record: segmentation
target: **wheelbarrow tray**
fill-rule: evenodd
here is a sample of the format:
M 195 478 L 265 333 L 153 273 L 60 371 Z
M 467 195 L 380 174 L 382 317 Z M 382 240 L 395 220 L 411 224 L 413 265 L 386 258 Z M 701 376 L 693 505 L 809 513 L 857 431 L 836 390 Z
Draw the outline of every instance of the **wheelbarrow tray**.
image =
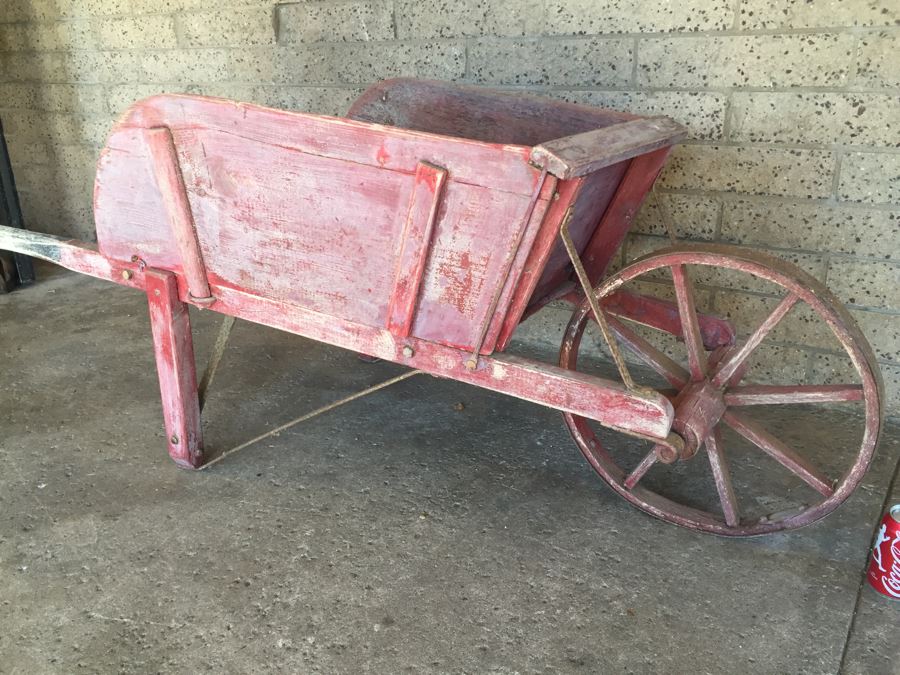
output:
M 170 453 L 180 464 L 196 466 L 203 460 L 187 304 L 192 304 L 576 413 L 636 435 L 666 439 L 672 423 L 672 404 L 661 394 L 628 390 L 618 383 L 502 354 L 520 321 L 548 301 L 572 290 L 572 265 L 558 239 L 564 220 L 593 284 L 601 278 L 683 127 L 666 118 L 645 118 L 539 98 L 436 82 L 393 80 L 372 87 L 353 105 L 348 119 L 291 112 L 200 96 L 161 95 L 135 103 L 115 126 L 100 157 L 93 196 L 98 247 L 10 229 L 0 232 L 0 246 L 52 260 L 66 267 L 147 291 L 150 302 Z

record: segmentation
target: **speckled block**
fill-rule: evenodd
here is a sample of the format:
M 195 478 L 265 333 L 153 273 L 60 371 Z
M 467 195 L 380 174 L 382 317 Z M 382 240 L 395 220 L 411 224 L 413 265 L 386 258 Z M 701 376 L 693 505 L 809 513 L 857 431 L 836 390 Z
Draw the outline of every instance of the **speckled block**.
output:
M 87 20 L 72 20 L 70 21 L 56 21 L 36 23 L 0 25 L 0 49 L 7 51 L 48 51 L 96 48 L 97 44 L 91 23 Z
M 856 77 L 854 82 L 857 86 L 873 88 L 883 88 L 900 87 L 900 69 L 897 65 L 897 56 L 900 52 L 900 33 L 883 31 L 873 34 L 866 34 L 860 37 Z
M 900 250 L 900 212 L 880 209 L 847 206 L 841 207 L 829 203 L 778 201 L 762 198 L 725 198 L 721 236 L 724 241 L 747 245 L 841 253 L 866 257 L 885 258 L 897 257 Z
M 679 239 L 706 240 L 713 240 L 716 236 L 721 210 L 720 200 L 702 196 L 658 193 L 655 198 L 651 196 L 643 204 L 635 220 L 633 231 L 637 233 L 668 237 L 666 225 L 656 199 L 660 200 L 672 223 Z
M 324 3 L 320 2 L 277 5 L 275 18 L 278 31 L 278 41 L 284 43 L 327 42 L 385 40 L 393 40 L 396 36 L 391 2 L 385 0 L 365 0 L 339 3 Z M 421 37 L 416 34 L 410 37 Z
M 831 261 L 828 278 L 828 285 L 843 301 L 849 304 L 895 310 L 900 310 L 900 262 L 864 261 L 847 258 L 836 258 Z
M 890 0 L 865 0 L 816 2 L 808 0 L 742 0 L 739 16 L 739 25 L 741 29 L 826 28 L 837 26 L 880 26 L 895 25 L 900 19 L 900 7 Z
M 688 32 L 725 30 L 732 25 L 734 4 L 726 0 L 687 0 L 675 3 L 647 3 L 622 0 L 548 0 L 546 14 L 546 32 L 557 34 L 632 33 L 646 32 L 650 33 L 675 31 Z
M 98 45 L 101 49 L 162 49 L 173 48 L 177 46 L 174 17 L 169 16 L 142 16 L 134 17 L 97 20 L 95 26 Z
M 674 189 L 689 189 L 816 198 L 831 196 L 835 157 L 831 151 L 786 149 L 774 147 L 683 145 L 676 148 L 660 179 L 663 187 Z
M 840 199 L 859 202 L 900 204 L 900 154 L 852 152 L 845 155 L 841 164 L 839 190 Z
M 896 146 L 900 132 L 900 105 L 895 95 L 875 94 L 802 93 L 755 93 L 735 93 L 732 99 L 731 139 L 739 141 L 804 144 L 826 144 L 831 143 L 855 146 L 890 147 Z
M 469 47 L 468 60 L 471 76 L 476 82 L 490 84 L 561 86 L 576 84 L 586 86 L 615 86 L 626 85 L 631 81 L 633 41 L 622 39 L 579 38 L 549 41 L 533 40 L 499 41 L 490 39 L 473 41 Z
M 403 76 L 413 76 L 436 79 L 455 80 L 463 78 L 465 74 L 465 46 L 461 43 L 397 43 L 361 42 L 357 43 L 310 44 L 299 50 L 289 47 L 279 48 L 275 68 L 275 82 L 285 84 L 300 84 L 313 82 L 319 84 L 345 84 L 364 85 L 377 80 Z
M 276 38 L 273 23 L 273 10 L 269 8 L 251 8 L 250 7 L 206 12 L 186 13 L 178 15 L 176 26 L 181 46 L 190 47 L 214 47 L 229 46 L 234 47 L 256 45 L 273 44 Z
M 458 0 L 451 2 L 444 0 L 395 0 L 394 4 L 399 38 L 420 39 L 455 37 L 504 36 L 514 37 L 539 34 L 546 30 L 543 3 L 539 0 L 496 0 L 488 3 L 478 0 Z
M 849 63 L 854 47 L 854 36 L 842 34 L 818 34 L 814 35 L 777 35 L 714 37 L 645 38 L 638 42 L 638 83 L 652 87 L 744 87 L 841 86 L 848 80 Z

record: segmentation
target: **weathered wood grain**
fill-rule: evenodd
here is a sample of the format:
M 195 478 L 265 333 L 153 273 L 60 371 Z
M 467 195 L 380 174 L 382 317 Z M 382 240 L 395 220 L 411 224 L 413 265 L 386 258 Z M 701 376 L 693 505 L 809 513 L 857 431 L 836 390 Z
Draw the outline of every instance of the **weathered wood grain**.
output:
M 673 144 L 685 137 L 687 132 L 683 126 L 666 117 L 656 117 L 634 120 L 545 142 L 534 148 L 531 154 L 531 160 L 559 178 L 566 179 L 584 175 L 600 169 Z
M 431 242 L 431 237 L 444 184 L 447 178 L 446 170 L 422 162 L 417 169 L 406 222 L 401 238 L 401 246 L 388 313 L 388 329 L 399 337 L 407 337 L 410 332 L 426 262 Z
M 188 307 L 179 297 L 176 276 L 168 271 L 147 270 L 141 274 L 145 277 L 155 355 L 161 393 L 167 440 L 168 452 L 177 464 L 190 468 L 199 467 L 203 461 L 203 448 L 194 354 Z

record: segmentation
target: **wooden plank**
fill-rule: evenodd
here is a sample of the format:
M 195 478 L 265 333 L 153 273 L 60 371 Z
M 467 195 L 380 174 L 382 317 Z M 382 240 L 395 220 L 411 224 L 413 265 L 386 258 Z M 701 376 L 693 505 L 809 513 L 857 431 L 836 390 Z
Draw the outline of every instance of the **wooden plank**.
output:
M 116 129 L 168 126 L 178 138 L 178 132 L 198 128 L 217 131 L 263 144 L 274 145 L 311 154 L 414 174 L 419 161 L 427 161 L 444 168 L 458 181 L 521 194 L 531 194 L 541 172 L 527 163 L 532 149 L 524 146 L 484 142 L 383 126 L 352 120 L 267 108 L 261 106 L 208 97 L 166 94 L 147 98 L 130 107 Z
M 686 128 L 666 117 L 655 117 L 629 121 L 603 128 L 545 142 L 532 150 L 531 161 L 563 180 L 587 174 L 607 166 L 674 144 L 686 136 Z
M 426 262 L 443 186 L 447 178 L 447 173 L 444 169 L 422 162 L 417 169 L 405 225 L 401 240 L 401 249 L 388 311 L 388 329 L 399 337 L 407 337 L 410 332 Z
M 436 376 L 457 380 L 589 418 L 607 426 L 631 433 L 664 440 L 670 430 L 674 413 L 670 402 L 660 394 L 639 394 L 628 390 L 620 383 L 509 355 L 482 356 L 476 370 L 468 370 L 464 364 L 470 353 L 411 336 L 401 340 L 386 329 L 361 325 L 286 303 L 245 293 L 240 290 L 212 283 L 212 290 L 217 300 L 215 309 L 220 312 L 348 349 L 417 368 Z M 182 300 L 189 301 L 186 289 L 180 289 Z
M 195 299 L 203 299 L 211 297 L 208 282 L 190 204 L 187 195 L 172 134 L 168 127 L 157 127 L 145 131 L 144 135 L 152 160 L 157 187 L 160 193 L 175 243 L 179 253 L 181 265 L 191 293 Z
M 610 262 L 619 250 L 643 202 L 649 193 L 672 148 L 667 146 L 635 158 L 631 160 L 612 199 L 603 213 L 600 222 L 594 229 L 589 240 L 582 253 L 582 259 L 592 286 L 598 284 L 605 274 Z
M 0 250 L 11 251 L 50 262 L 83 274 L 137 288 L 143 288 L 143 279 L 135 274 L 139 268 L 138 262 L 121 263 L 109 261 L 104 255 L 99 252 L 94 244 L 6 226 L 0 226 Z
M 176 276 L 168 272 L 146 269 L 145 275 L 151 326 L 165 422 L 168 452 L 176 463 L 186 468 L 198 468 L 203 461 L 202 435 L 200 421 L 200 413 L 190 320 L 187 305 L 179 299 Z

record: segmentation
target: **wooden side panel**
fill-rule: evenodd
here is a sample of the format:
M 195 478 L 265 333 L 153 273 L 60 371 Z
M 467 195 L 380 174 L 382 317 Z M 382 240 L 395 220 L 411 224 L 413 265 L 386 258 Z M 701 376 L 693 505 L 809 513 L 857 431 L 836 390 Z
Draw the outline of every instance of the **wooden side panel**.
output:
M 143 125 L 167 125 L 172 132 L 203 263 L 210 283 L 235 288 L 364 325 L 388 327 L 390 309 L 406 314 L 390 321 L 419 337 L 465 349 L 475 347 L 492 312 L 498 289 L 509 283 L 507 263 L 530 225 L 528 218 L 542 179 L 540 172 L 527 165 L 527 149 L 432 136 L 337 119 L 277 111 L 217 100 L 167 96 L 150 99 L 136 106 L 110 137 L 99 166 L 95 194 L 95 210 L 100 250 L 113 261 L 129 261 L 136 255 L 146 266 L 184 273 L 185 268 L 156 179 Z M 425 163 L 441 167 L 446 171 L 440 208 L 435 211 L 429 247 L 416 250 L 414 270 L 422 269 L 419 289 L 401 299 L 405 306 L 391 305 L 400 257 L 405 256 L 403 228 L 417 187 L 416 171 Z
M 619 187 L 597 226 L 583 252 L 583 262 L 592 285 L 596 285 L 603 277 L 609 264 L 619 249 L 626 235 L 632 226 L 633 220 L 650 191 L 671 150 L 671 146 L 666 146 L 635 158 L 631 161 Z
M 579 251 L 583 251 L 587 245 L 619 186 L 629 163 L 627 161 L 607 167 L 575 181 L 584 180 L 574 197 L 572 219 L 569 226 L 572 237 Z M 558 237 L 531 298 L 537 301 L 551 293 L 568 280 L 572 272 L 571 263 L 562 243 Z M 569 181 L 561 181 L 560 186 L 564 185 Z
M 399 337 L 407 337 L 410 332 L 426 262 L 443 186 L 448 175 L 445 170 L 420 162 L 416 175 L 405 226 L 401 239 L 401 248 L 388 313 L 388 329 Z
M 518 244 L 531 202 L 530 197 L 458 183 L 451 181 L 446 190 L 446 197 L 441 216 L 436 224 L 432 247 L 423 277 L 422 287 L 412 333 L 421 338 L 463 349 L 472 349 L 480 337 L 481 327 L 489 320 L 497 285 L 504 283 L 510 255 Z

